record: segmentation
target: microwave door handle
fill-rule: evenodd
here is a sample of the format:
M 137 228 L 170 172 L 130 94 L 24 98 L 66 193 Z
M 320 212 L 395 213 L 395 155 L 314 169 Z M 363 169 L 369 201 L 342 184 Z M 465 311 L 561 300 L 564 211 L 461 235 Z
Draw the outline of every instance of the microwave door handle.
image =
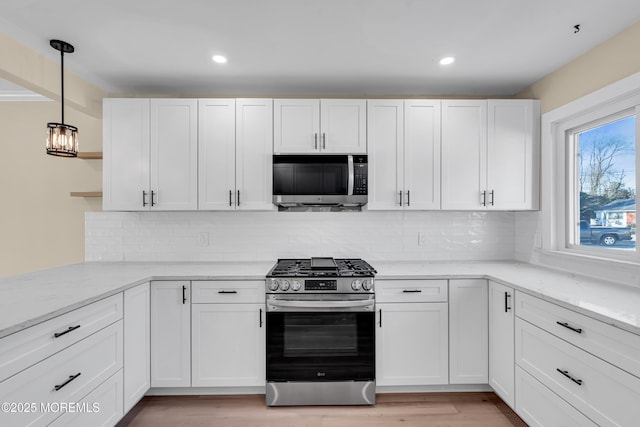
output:
M 348 182 L 347 195 L 351 196 L 352 194 L 353 196 L 354 184 L 354 165 L 353 158 L 352 154 L 347 156 L 348 160 Z

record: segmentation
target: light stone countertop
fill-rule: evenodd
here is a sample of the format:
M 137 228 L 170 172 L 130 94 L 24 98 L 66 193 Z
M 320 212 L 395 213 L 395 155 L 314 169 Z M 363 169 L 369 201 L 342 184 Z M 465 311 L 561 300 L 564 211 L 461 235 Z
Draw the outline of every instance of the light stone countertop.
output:
M 263 280 L 275 261 L 268 262 L 178 262 L 174 263 L 144 262 L 100 262 L 82 263 L 0 279 L 0 338 L 139 284 L 152 280 Z M 578 275 L 512 261 L 406 262 L 372 262 L 372 266 L 377 270 L 376 280 L 395 279 L 427 279 L 486 278 L 511 286 L 516 289 L 566 307 L 636 334 L 640 334 L 640 288 L 601 281 Z

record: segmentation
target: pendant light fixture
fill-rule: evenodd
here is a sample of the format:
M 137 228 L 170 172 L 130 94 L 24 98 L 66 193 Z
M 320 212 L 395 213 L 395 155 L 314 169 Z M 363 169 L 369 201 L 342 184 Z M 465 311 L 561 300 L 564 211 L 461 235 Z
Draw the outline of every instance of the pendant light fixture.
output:
M 50 155 L 65 157 L 77 157 L 78 149 L 78 128 L 64 123 L 64 53 L 74 53 L 74 47 L 70 44 L 60 40 L 50 40 L 50 46 L 59 51 L 61 55 L 61 123 L 55 123 L 51 122 L 47 124 L 47 129 L 46 152 Z

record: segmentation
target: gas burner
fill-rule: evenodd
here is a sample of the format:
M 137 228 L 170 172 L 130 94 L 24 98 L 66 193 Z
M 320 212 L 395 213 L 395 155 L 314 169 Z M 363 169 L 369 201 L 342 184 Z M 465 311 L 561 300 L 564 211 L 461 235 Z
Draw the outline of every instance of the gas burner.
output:
M 361 259 L 335 259 L 334 258 L 324 258 L 296 259 L 280 259 L 268 274 L 268 277 L 371 277 L 377 272 L 365 261 Z

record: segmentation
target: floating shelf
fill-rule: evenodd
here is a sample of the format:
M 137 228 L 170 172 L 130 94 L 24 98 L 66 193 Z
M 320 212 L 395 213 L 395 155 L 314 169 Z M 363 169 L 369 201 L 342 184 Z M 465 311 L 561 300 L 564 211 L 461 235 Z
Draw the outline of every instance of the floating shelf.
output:
M 70 196 L 73 197 L 102 197 L 104 192 L 100 191 L 91 191 L 89 192 L 70 192 Z
M 77 158 L 84 159 L 102 159 L 103 157 L 103 153 L 101 152 L 78 152 Z

